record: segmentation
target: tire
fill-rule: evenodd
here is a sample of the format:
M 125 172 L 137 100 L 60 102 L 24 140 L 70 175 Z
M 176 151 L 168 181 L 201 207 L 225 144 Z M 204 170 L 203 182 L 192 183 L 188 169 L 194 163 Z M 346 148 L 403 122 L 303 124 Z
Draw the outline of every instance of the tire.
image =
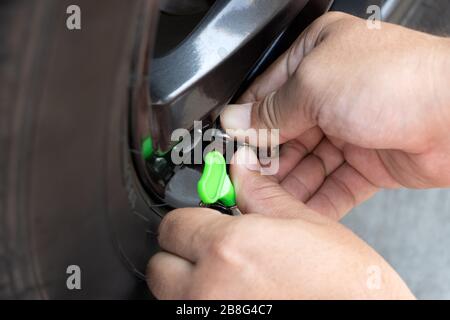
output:
M 80 0 L 76 2 L 82 9 L 82 30 L 71 31 L 66 28 L 66 8 L 73 3 L 65 0 L 2 0 L 0 4 L 0 81 L 1 85 L 0 126 L 0 299 L 113 299 L 146 298 L 148 294 L 143 275 L 148 258 L 157 248 L 154 238 L 148 230 L 154 230 L 160 219 L 153 211 L 136 178 L 128 148 L 128 117 L 130 89 L 139 84 L 139 79 L 132 68 L 143 66 L 139 59 L 147 52 L 143 45 L 149 43 L 157 10 L 155 1 L 135 0 Z M 66 272 L 69 265 L 79 266 L 81 273 L 81 290 L 69 290 L 66 283 L 69 276 Z

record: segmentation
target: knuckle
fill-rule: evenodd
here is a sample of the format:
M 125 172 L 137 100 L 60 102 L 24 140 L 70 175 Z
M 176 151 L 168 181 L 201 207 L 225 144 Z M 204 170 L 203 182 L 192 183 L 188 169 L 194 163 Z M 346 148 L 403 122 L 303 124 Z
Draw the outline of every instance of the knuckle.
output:
M 339 19 L 348 18 L 349 16 L 349 15 L 343 12 L 339 11 L 330 11 L 332 12 L 327 12 L 323 17 L 328 20 L 335 20 Z
M 324 39 L 331 34 L 335 37 L 344 36 L 351 32 L 355 31 L 355 28 L 361 25 L 354 22 L 361 20 L 361 19 L 342 12 L 329 12 L 316 20 L 312 25 L 309 34 L 313 37 L 315 44 L 320 43 Z
M 242 194 L 251 194 L 254 199 L 252 202 L 255 203 L 261 203 L 272 204 L 272 201 L 275 201 L 284 195 L 283 190 L 275 181 L 269 180 L 262 176 L 258 175 L 255 175 L 250 177 L 244 181 L 241 187 L 243 190 Z M 243 207 L 244 211 L 248 211 L 248 209 Z
M 260 82 L 259 78 L 257 78 L 253 84 L 241 98 L 242 101 L 243 99 L 243 102 L 254 102 L 259 100 L 260 94 L 260 87 L 261 89 Z
M 277 104 L 277 93 L 273 92 L 264 98 L 260 105 L 257 109 L 258 115 L 257 113 L 258 118 L 264 126 L 269 129 L 274 129 L 278 128 L 280 117 L 280 111 Z
M 339 221 L 341 217 L 340 211 L 339 210 L 336 206 L 330 199 L 330 198 L 325 192 L 321 191 L 319 191 L 315 196 L 318 198 L 323 199 L 321 200 L 325 203 L 328 210 L 326 211 L 326 215 L 330 220 L 335 221 Z
M 241 262 L 240 245 L 242 242 L 242 234 L 240 225 L 240 221 L 235 221 L 221 231 L 215 238 L 211 243 L 209 247 L 209 255 L 217 261 L 219 261 L 229 267 L 231 266 L 240 265 Z
M 211 243 L 210 248 L 210 255 L 215 258 L 228 263 L 231 262 L 234 258 L 236 248 L 234 247 L 233 238 L 231 235 L 227 234 L 228 235 L 223 235 L 218 237 L 216 240 Z
M 328 12 L 317 19 L 317 22 L 322 25 L 327 25 L 336 22 L 346 20 L 352 20 L 355 18 L 354 17 L 346 13 L 338 11 L 331 11 L 333 12 Z

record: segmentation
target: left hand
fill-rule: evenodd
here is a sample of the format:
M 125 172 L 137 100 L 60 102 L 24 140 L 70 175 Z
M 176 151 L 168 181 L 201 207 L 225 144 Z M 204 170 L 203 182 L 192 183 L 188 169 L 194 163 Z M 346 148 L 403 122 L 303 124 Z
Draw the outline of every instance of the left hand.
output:
M 198 208 L 177 210 L 167 215 L 160 226 L 159 235 L 160 246 L 165 251 L 153 256 L 148 267 L 148 285 L 158 299 L 409 299 L 414 297 L 397 274 L 377 253 L 345 227 L 311 210 L 292 196 L 273 180 L 249 169 L 244 165 L 233 165 L 232 170 L 233 180 L 237 190 L 239 205 L 247 215 L 240 217 L 222 215 L 212 210 Z M 236 158 L 257 157 L 248 149 L 244 148 L 237 153 Z M 370 276 L 375 276 L 377 281 L 370 285 Z M 374 269 L 379 275 L 371 275 Z

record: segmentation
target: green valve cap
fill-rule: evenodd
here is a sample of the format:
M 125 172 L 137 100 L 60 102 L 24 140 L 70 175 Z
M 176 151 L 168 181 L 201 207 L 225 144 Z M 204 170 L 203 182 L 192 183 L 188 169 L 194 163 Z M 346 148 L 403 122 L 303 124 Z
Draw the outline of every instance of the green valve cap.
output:
M 226 162 L 222 154 L 216 151 L 214 151 L 207 154 L 205 158 L 205 162 L 203 174 L 198 183 L 198 193 L 201 200 L 204 204 L 209 205 L 215 204 L 218 202 L 227 207 L 234 207 L 236 204 L 236 199 L 235 190 L 227 173 L 227 169 Z
M 144 139 L 142 143 L 141 150 L 144 160 L 149 160 L 153 154 L 154 150 L 153 149 L 153 141 L 151 137 L 148 137 Z

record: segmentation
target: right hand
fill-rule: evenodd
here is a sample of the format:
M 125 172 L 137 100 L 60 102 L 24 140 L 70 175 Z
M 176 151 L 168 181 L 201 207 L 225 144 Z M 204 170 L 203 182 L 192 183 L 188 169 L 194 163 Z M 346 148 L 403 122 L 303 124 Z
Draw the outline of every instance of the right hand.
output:
M 342 13 L 330 13 L 320 18 L 308 28 L 285 54 L 257 79 L 236 105 L 227 107 L 221 117 L 223 129 L 280 129 L 281 149 L 281 166 L 276 178 L 285 189 L 312 209 L 338 220 L 356 205 L 372 196 L 380 188 L 425 188 L 450 186 L 450 63 L 448 59 L 450 52 L 450 41 L 389 24 L 382 24 L 381 30 L 370 30 L 365 21 Z

